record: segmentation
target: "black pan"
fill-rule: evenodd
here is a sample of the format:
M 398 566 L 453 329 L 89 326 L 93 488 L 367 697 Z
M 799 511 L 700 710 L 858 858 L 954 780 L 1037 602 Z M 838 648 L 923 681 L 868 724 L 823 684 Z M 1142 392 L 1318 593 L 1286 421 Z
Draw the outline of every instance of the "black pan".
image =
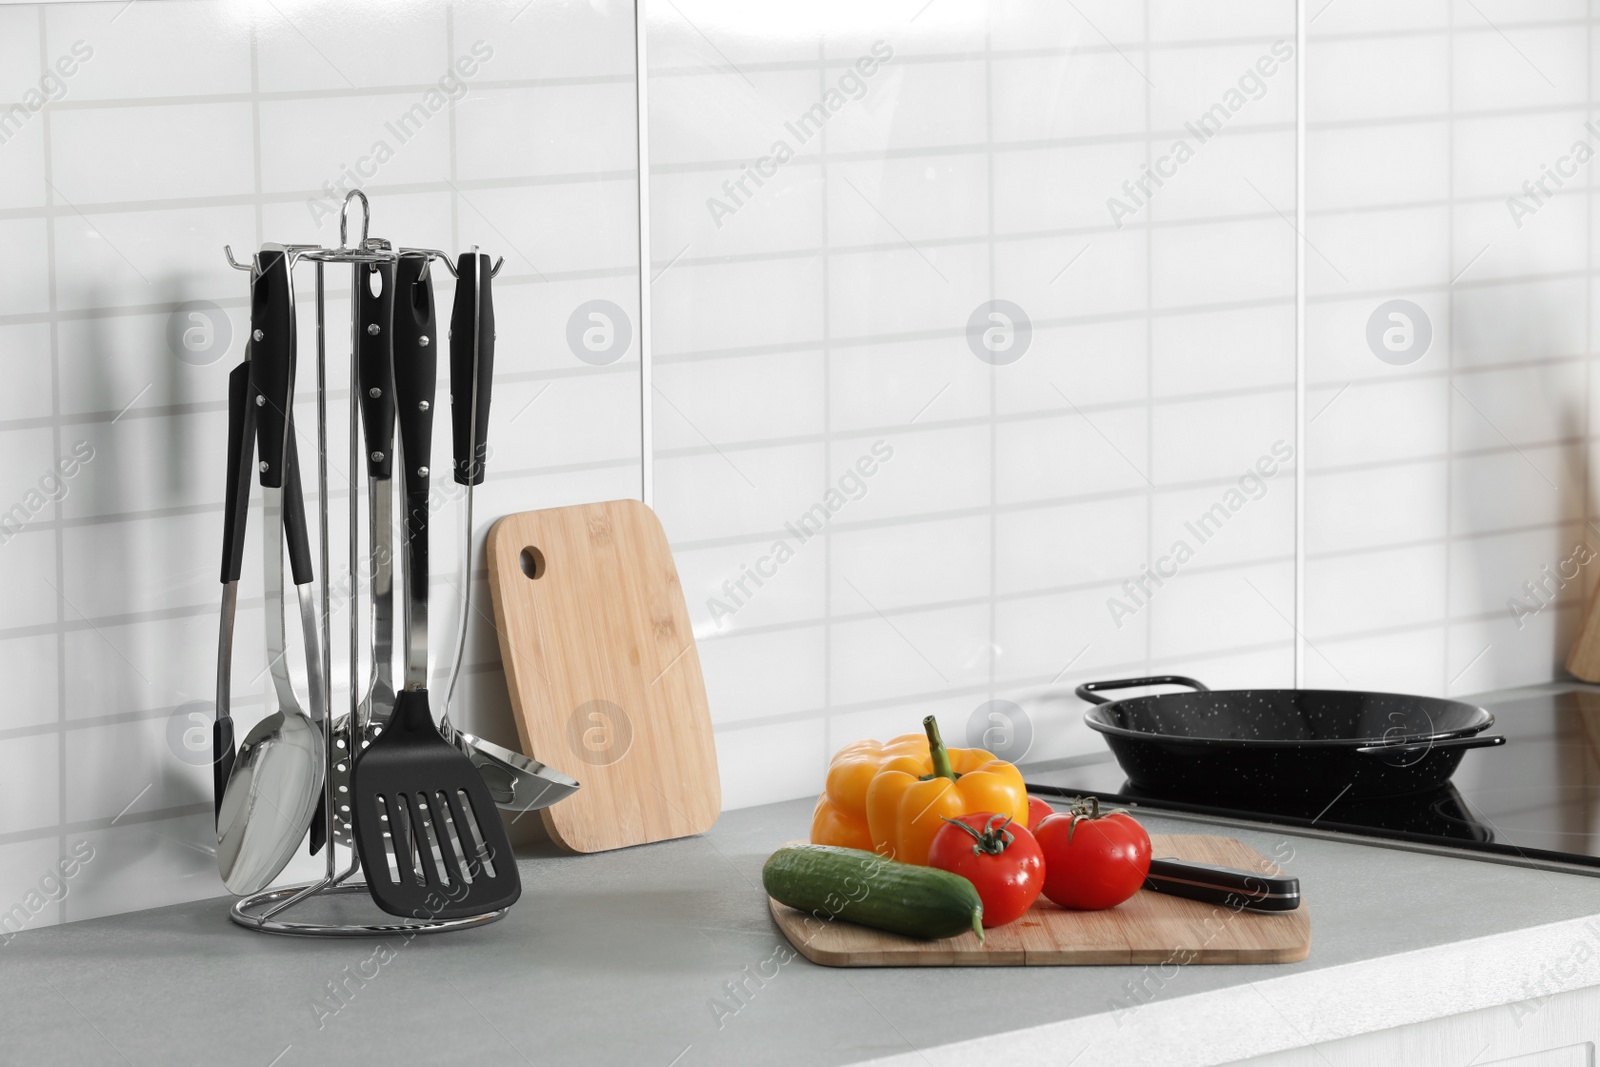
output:
M 1449 780 L 1467 749 L 1503 745 L 1506 738 L 1482 734 L 1495 720 L 1487 710 L 1459 701 L 1388 693 L 1292 689 L 1212 691 L 1196 680 L 1177 675 L 1085 683 L 1075 689 L 1078 696 L 1096 705 L 1084 715 L 1089 727 L 1101 733 L 1135 788 L 1176 799 L 1243 797 L 1295 798 L 1403 795 L 1436 788 Z M 1183 685 L 1195 691 L 1108 700 L 1101 691 L 1158 685 Z

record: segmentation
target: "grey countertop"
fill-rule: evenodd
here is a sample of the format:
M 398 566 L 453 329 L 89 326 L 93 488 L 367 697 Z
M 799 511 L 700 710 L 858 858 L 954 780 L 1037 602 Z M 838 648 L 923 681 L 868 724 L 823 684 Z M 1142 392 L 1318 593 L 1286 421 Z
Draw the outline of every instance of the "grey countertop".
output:
M 467 1063 L 702 1065 L 986 1062 L 983 1051 L 1020 1063 L 1213 1063 L 1600 983 L 1600 879 L 1251 829 L 1225 829 L 1270 856 L 1294 849 L 1286 868 L 1302 880 L 1313 919 L 1313 951 L 1303 963 L 1274 966 L 1194 966 L 1159 974 L 1149 968 L 1103 967 L 837 970 L 795 958 L 738 1001 L 728 991 L 782 945 L 760 889 L 760 865 L 774 848 L 806 833 L 810 800 L 728 812 L 702 837 L 589 856 L 565 856 L 539 842 L 519 848 L 524 896 L 505 920 L 480 930 L 423 937 L 326 941 L 264 936 L 230 924 L 226 897 L 22 933 L 0 947 L 0 1059 L 33 1065 L 90 1063 L 243 1065 Z M 1141 815 L 1152 832 L 1217 832 L 1202 825 Z

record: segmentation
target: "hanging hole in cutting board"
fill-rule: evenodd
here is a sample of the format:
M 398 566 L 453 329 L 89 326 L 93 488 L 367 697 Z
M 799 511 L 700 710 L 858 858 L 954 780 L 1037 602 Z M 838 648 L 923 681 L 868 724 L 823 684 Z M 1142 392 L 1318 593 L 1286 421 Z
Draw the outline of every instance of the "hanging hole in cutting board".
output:
M 524 548 L 520 555 L 520 563 L 523 573 L 530 579 L 536 580 L 544 576 L 546 568 L 546 561 L 541 551 L 535 547 L 530 546 Z

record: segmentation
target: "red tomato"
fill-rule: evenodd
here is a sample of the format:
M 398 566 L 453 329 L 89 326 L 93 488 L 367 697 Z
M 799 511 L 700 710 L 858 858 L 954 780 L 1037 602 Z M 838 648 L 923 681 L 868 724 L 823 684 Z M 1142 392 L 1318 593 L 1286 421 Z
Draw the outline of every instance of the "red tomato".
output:
M 1036 797 L 1029 796 L 1029 805 L 1028 821 L 1030 830 L 1037 828 L 1042 820 L 1050 815 L 1055 813 L 1053 808 L 1046 802 Z
M 1065 908 L 1096 910 L 1112 908 L 1132 897 L 1145 881 L 1151 861 L 1151 842 L 1144 828 L 1125 811 L 1100 815 L 1096 798 L 1075 802 L 1073 810 L 1048 816 L 1035 829 L 1036 839 L 1045 856 L 1046 870 L 1043 892 L 1048 899 Z
M 983 906 L 982 925 L 987 928 L 1008 924 L 1023 915 L 1036 900 L 1045 882 L 1045 869 L 1040 847 L 1029 830 L 1013 822 L 1008 816 L 985 813 L 964 815 L 958 820 L 947 820 L 931 841 L 928 865 L 967 878 L 976 887 Z

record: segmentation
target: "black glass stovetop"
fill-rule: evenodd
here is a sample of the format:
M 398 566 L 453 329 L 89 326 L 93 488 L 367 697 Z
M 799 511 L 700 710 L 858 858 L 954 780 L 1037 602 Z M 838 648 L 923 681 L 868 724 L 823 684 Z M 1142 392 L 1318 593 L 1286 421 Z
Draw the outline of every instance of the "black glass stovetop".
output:
M 1335 832 L 1482 853 L 1516 862 L 1575 864 L 1600 869 L 1600 689 L 1575 689 L 1496 701 L 1476 700 L 1497 718 L 1490 731 L 1507 737 L 1504 747 L 1469 750 L 1449 784 L 1425 794 L 1361 800 L 1344 795 L 1281 804 L 1234 798 L 1221 802 L 1204 802 L 1153 795 L 1134 789 L 1110 754 L 1021 767 L 1031 788 L 1047 799 L 1093 794 L 1107 804 Z

